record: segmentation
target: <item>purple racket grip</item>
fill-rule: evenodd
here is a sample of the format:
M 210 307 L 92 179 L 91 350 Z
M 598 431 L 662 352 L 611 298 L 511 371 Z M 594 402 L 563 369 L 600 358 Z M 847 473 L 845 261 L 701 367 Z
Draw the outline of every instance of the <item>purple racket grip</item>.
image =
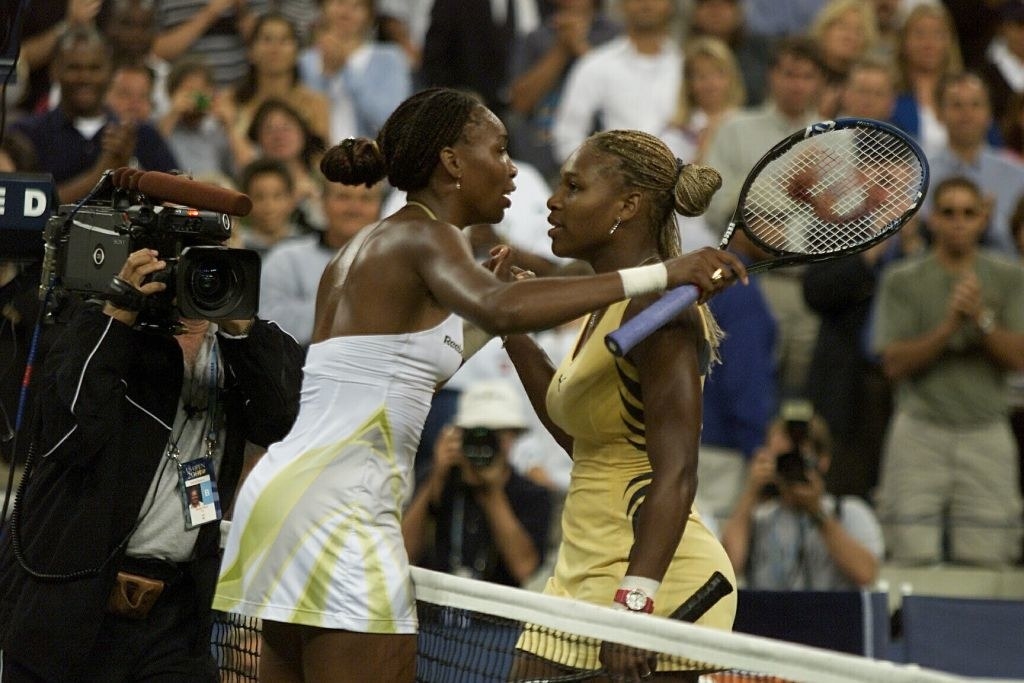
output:
M 664 294 L 654 303 L 623 324 L 616 330 L 605 336 L 605 345 L 612 354 L 619 357 L 623 356 L 644 339 L 698 300 L 700 293 L 699 288 L 693 285 L 683 285 L 670 290 Z

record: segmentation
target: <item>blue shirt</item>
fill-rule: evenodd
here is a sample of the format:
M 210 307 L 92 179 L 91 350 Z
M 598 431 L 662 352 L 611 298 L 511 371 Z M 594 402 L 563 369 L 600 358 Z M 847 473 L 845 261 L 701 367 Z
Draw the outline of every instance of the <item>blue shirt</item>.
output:
M 723 363 L 714 367 L 704 383 L 702 444 L 740 450 L 748 459 L 763 442 L 767 426 L 776 413 L 778 392 L 775 361 L 776 323 L 756 281 L 752 279 L 749 285 L 729 287 L 709 301 L 709 306 L 718 323 L 726 333 L 719 350 Z
M 920 107 L 913 94 L 904 92 L 897 95 L 891 119 L 892 123 L 913 137 L 920 142 L 921 138 L 921 116 Z M 994 121 L 989 127 L 987 134 L 987 140 L 991 145 L 998 147 L 1004 144 L 1002 136 L 998 126 Z
M 942 180 L 956 176 L 963 176 L 975 182 L 985 196 L 995 200 L 988 227 L 982 239 L 983 244 L 1013 257 L 1017 254 L 1010 230 L 1010 222 L 1017 202 L 1024 192 L 1024 164 L 987 145 L 979 153 L 975 161 L 969 162 L 963 160 L 946 148 L 929 159 L 931 177 L 930 186 L 934 189 Z M 934 204 L 933 194 L 929 193 L 924 207 L 925 219 L 930 215 Z
M 796 34 L 802 34 L 807 31 L 816 15 L 826 3 L 826 0 L 743 0 L 743 15 L 746 28 L 751 34 L 781 37 Z
M 276 244 L 263 255 L 261 276 L 260 317 L 275 322 L 305 348 L 311 341 L 314 324 L 316 298 L 320 279 L 326 267 L 337 252 L 323 241 L 323 232 L 286 239 Z
M 71 179 L 92 167 L 101 156 L 103 136 L 107 123 L 90 139 L 86 139 L 75 127 L 73 122 L 61 108 L 16 121 L 11 127 L 27 137 L 32 144 L 42 170 L 52 174 L 57 184 Z M 178 168 L 177 161 L 159 132 L 149 123 L 142 122 L 137 124 L 137 139 L 133 155 L 142 169 L 168 172 Z M 118 121 L 109 111 L 106 115 L 108 123 Z
M 300 53 L 298 67 L 302 82 L 309 87 L 327 95 L 331 103 L 332 111 L 331 136 L 335 138 L 353 136 L 374 137 L 397 106 L 412 93 L 412 78 L 408 61 L 401 49 L 389 43 L 369 42 L 359 49 L 340 70 L 332 74 L 323 74 L 322 54 L 313 46 Z M 356 130 L 349 130 L 345 121 L 336 121 L 338 108 L 352 107 Z

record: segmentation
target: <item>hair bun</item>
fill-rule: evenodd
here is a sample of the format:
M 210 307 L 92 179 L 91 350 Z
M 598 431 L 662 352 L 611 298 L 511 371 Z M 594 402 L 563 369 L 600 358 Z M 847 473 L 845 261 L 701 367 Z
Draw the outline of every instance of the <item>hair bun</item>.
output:
M 711 167 L 695 164 L 688 164 L 682 168 L 675 186 L 675 210 L 683 215 L 691 217 L 703 214 L 706 210 L 714 193 L 722 187 L 722 178 L 718 171 Z
M 387 166 L 386 161 L 376 141 L 363 137 L 358 138 L 347 138 L 326 151 L 320 163 L 321 172 L 328 180 L 349 185 L 361 185 L 372 186 L 387 176 Z

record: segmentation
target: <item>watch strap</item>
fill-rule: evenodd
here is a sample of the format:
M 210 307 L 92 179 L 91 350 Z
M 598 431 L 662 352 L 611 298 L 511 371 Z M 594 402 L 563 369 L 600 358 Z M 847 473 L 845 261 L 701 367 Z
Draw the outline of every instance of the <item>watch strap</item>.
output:
M 653 613 L 654 607 L 654 603 L 653 599 L 641 590 L 636 588 L 630 589 L 619 588 L 616 592 L 614 598 L 614 602 L 625 606 L 627 610 L 636 612 Z M 641 604 L 638 598 L 643 598 L 644 602 Z

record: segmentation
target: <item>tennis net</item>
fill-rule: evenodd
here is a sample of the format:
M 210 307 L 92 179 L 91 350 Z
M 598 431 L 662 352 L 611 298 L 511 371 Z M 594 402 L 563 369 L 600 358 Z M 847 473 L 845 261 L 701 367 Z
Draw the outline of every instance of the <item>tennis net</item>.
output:
M 943 673 L 747 635 L 719 631 L 669 619 L 632 613 L 420 569 L 412 568 L 420 627 L 418 643 L 417 680 L 423 683 L 477 683 L 515 681 L 608 681 L 600 669 L 600 660 L 619 653 L 646 651 L 657 674 L 654 681 L 670 680 L 727 683 L 754 681 L 777 683 L 950 683 L 967 679 Z M 255 681 L 258 664 L 258 621 L 232 614 L 221 614 L 215 624 L 213 646 L 225 682 Z

